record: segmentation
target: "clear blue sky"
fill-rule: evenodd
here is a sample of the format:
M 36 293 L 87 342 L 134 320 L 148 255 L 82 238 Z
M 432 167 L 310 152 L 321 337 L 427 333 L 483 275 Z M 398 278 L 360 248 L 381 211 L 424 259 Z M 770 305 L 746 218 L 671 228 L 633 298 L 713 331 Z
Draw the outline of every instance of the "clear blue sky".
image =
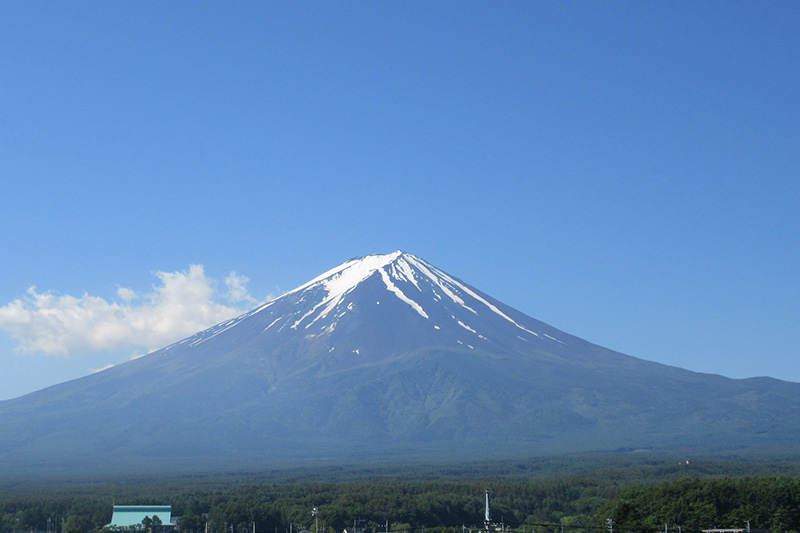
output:
M 800 4 L 796 2 L 94 2 L 4 2 L 0 8 L 0 397 L 10 398 L 123 361 L 291 288 L 354 256 L 404 249 L 423 258 L 513 307 L 589 341 L 648 360 L 737 378 L 764 375 L 800 382 Z

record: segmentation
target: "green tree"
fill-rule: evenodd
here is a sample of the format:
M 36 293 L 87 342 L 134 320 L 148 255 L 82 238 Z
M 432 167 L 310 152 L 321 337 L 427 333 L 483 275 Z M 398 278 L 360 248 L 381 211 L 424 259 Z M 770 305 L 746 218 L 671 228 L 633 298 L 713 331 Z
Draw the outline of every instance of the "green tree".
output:
M 71 514 L 67 518 L 64 524 L 64 530 L 68 533 L 86 533 L 92 531 L 93 527 L 92 521 L 87 517 L 82 515 Z

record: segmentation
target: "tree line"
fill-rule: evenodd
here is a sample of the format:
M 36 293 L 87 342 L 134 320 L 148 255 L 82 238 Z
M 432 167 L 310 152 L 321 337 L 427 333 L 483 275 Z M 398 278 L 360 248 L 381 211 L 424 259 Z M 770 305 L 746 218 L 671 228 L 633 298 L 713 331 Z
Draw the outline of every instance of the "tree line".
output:
M 767 530 L 777 533 L 800 531 L 800 477 L 758 477 L 706 479 L 688 478 L 647 487 L 628 487 L 601 508 L 598 515 L 610 518 L 618 531 L 664 531 L 665 525 L 668 531 L 696 531 L 713 528 L 726 528 Z
M 409 479 L 374 472 L 340 480 L 313 480 L 314 476 L 277 478 L 270 481 L 182 478 L 139 482 L 81 484 L 71 487 L 29 486 L 0 488 L 0 533 L 24 532 L 83 533 L 99 532 L 110 522 L 114 503 L 128 505 L 171 504 L 173 517 L 180 517 L 179 528 L 182 533 L 241 533 L 298 533 L 304 528 L 314 533 L 339 533 L 356 525 L 366 533 L 395 532 L 453 533 L 483 530 L 484 490 L 490 490 L 492 517 L 497 526 L 526 533 L 606 533 L 610 518 L 615 533 L 663 531 L 689 533 L 715 527 L 745 527 L 747 520 L 753 530 L 764 529 L 775 533 L 800 532 L 800 475 L 778 476 L 709 477 L 707 466 L 679 467 L 669 466 L 659 464 L 555 473 L 540 475 L 516 465 L 503 472 L 462 472 L 454 476 L 441 472 Z

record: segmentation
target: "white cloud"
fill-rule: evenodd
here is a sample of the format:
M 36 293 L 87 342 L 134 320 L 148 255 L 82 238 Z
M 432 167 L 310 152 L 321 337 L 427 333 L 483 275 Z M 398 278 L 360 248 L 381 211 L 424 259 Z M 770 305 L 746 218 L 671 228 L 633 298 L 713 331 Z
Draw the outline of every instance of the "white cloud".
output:
M 116 293 L 122 302 L 107 301 L 103 298 L 85 294 L 79 297 L 48 292 L 40 293 L 32 286 L 25 297 L 15 300 L 0 308 L 0 329 L 7 331 L 18 343 L 18 351 L 66 356 L 78 353 L 127 349 L 143 349 L 150 351 L 167 345 L 248 310 L 257 301 L 248 294 L 246 288 L 247 278 L 232 272 L 225 281 L 226 293 L 218 293 L 216 281 L 206 276 L 202 265 L 191 265 L 188 271 L 155 273 L 160 282 L 151 293 L 141 297 L 131 289 L 120 287 Z
M 234 271 L 225 279 L 225 283 L 229 290 L 228 295 L 229 300 L 236 303 L 243 302 L 250 304 L 256 304 L 257 300 L 249 295 L 245 287 L 249 280 L 246 276 L 239 275 Z
M 132 290 L 128 288 L 119 287 L 117 293 L 120 298 L 127 302 L 129 302 L 138 297 L 138 295 Z

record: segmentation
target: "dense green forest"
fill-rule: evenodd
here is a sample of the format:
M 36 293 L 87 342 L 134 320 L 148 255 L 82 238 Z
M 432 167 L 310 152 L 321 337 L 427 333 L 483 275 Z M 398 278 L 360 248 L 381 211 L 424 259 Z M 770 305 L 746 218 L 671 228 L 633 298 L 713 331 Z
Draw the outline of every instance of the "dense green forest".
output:
M 62 531 L 72 533 L 99 531 L 111 520 L 113 504 L 169 504 L 184 533 L 232 533 L 267 532 L 283 533 L 307 528 L 316 533 L 312 509 L 317 507 L 320 533 L 339 533 L 357 523 L 371 533 L 386 531 L 447 532 L 483 529 L 484 490 L 490 491 L 493 522 L 499 527 L 530 533 L 606 533 L 610 518 L 615 532 L 692 532 L 714 527 L 751 527 L 776 532 L 800 531 L 800 468 L 797 461 L 692 461 L 665 459 L 575 457 L 534 461 L 359 469 L 329 468 L 253 473 L 194 475 L 108 479 L 72 479 L 0 480 L 0 532 Z
M 650 487 L 630 487 L 625 489 L 615 498 L 603 506 L 599 515 L 611 518 L 618 530 L 645 531 L 664 530 L 665 525 L 690 531 L 719 527 L 747 528 L 748 522 L 752 528 L 765 529 L 775 532 L 800 531 L 800 477 L 749 477 L 737 479 L 726 477 L 709 479 L 687 478 Z

